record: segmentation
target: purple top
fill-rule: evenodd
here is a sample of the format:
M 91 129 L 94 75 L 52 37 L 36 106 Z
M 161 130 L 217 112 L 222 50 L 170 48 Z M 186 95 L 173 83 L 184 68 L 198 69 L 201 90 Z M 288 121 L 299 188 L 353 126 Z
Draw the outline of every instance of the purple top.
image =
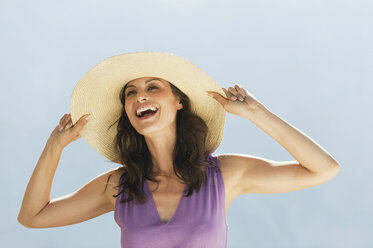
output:
M 121 229 L 121 248 L 137 248 L 146 247 L 159 248 L 172 247 L 185 248 L 190 247 L 197 248 L 226 248 L 227 242 L 227 232 L 228 226 L 225 214 L 225 191 L 224 184 L 220 169 L 220 165 L 216 156 L 209 155 L 208 158 L 216 166 L 211 168 L 207 167 L 207 180 L 203 183 L 199 192 L 194 191 L 192 195 L 187 198 L 183 195 L 175 212 L 172 218 L 165 224 L 160 218 L 150 191 L 147 181 L 145 179 L 144 190 L 147 200 L 143 205 L 132 202 L 120 203 L 121 195 L 117 196 L 114 213 L 114 219 Z M 120 187 L 118 193 L 122 190 Z

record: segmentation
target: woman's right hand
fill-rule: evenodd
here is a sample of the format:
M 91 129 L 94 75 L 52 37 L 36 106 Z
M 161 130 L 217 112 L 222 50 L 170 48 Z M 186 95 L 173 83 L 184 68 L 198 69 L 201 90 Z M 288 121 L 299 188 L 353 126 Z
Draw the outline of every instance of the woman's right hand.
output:
M 80 132 L 88 121 L 84 118 L 90 115 L 88 114 L 81 116 L 79 120 L 73 125 L 71 118 L 71 114 L 70 113 L 68 114 L 63 114 L 65 115 L 61 118 L 59 123 L 50 135 L 49 140 L 54 143 L 59 147 L 62 149 L 72 142 L 80 138 L 81 137 Z

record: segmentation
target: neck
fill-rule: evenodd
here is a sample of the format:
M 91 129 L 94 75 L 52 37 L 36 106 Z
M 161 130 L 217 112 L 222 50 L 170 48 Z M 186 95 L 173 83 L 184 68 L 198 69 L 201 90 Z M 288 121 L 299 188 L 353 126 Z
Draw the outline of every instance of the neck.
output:
M 173 167 L 173 156 L 172 156 L 176 142 L 176 121 L 174 124 L 157 133 L 147 136 L 145 136 L 145 140 L 149 150 L 154 167 L 153 168 L 153 174 L 157 176 L 173 177 L 175 174 Z

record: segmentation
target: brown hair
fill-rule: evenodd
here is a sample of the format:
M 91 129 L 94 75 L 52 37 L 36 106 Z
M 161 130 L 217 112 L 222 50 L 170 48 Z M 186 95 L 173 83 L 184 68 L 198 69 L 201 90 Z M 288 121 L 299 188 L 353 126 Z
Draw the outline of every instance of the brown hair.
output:
M 208 131 L 208 127 L 203 119 L 191 112 L 191 104 L 188 96 L 171 83 L 167 81 L 170 85 L 174 95 L 179 97 L 184 108 L 178 110 L 177 115 L 176 142 L 173 153 L 173 168 L 177 177 L 182 180 L 187 184 L 188 192 L 186 197 L 192 195 L 194 190 L 199 191 L 203 182 L 206 180 L 206 167 L 213 167 L 207 156 L 213 151 L 207 151 L 205 145 L 207 135 Z M 149 151 L 143 135 L 139 134 L 134 128 L 129 120 L 125 110 L 125 98 L 124 94 L 127 84 L 122 89 L 119 96 L 123 107 L 118 123 L 115 141 L 120 153 L 121 164 L 126 166 L 122 166 L 119 170 L 123 171 L 120 178 L 120 184 L 115 187 L 123 186 L 122 191 L 112 197 L 117 197 L 127 191 L 128 198 L 122 198 L 121 203 L 129 202 L 135 199 L 142 204 L 146 202 L 146 198 L 143 188 L 140 190 L 139 186 L 144 184 L 145 179 L 159 183 L 151 174 L 153 165 Z

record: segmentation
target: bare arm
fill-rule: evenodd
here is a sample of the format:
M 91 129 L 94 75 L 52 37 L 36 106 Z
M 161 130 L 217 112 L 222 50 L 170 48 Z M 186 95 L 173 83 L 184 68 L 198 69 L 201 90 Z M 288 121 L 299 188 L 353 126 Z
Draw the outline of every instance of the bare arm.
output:
M 109 180 L 115 169 L 102 174 L 92 180 L 75 192 L 66 196 L 50 201 L 50 195 L 51 187 L 56 169 L 64 147 L 71 142 L 81 137 L 79 133 L 82 128 L 88 122 L 81 117 L 74 127 L 69 129 L 72 125 L 70 115 L 64 115 L 59 124 L 50 136 L 34 170 L 27 186 L 18 217 L 18 221 L 25 226 L 36 228 L 61 226 L 68 225 L 80 222 L 113 210 L 113 205 L 109 195 L 111 198 L 110 189 L 105 195 L 106 184 Z M 60 129 L 60 127 L 68 127 L 65 129 Z M 114 181 L 118 177 L 113 177 Z
M 49 203 L 50 199 L 50 195 L 51 187 L 55 172 L 59 162 L 63 149 L 59 148 L 56 143 L 54 143 L 49 138 L 43 151 L 33 172 L 26 189 L 19 214 L 18 215 L 18 221 L 22 224 L 26 226 L 29 221 L 35 216 Z
M 37 214 L 24 223 L 25 226 L 31 228 L 42 228 L 64 226 L 79 223 L 93 218 L 114 210 L 114 206 L 109 198 L 112 197 L 112 190 L 108 190 L 110 186 L 106 187 L 106 182 L 109 185 L 116 185 L 118 176 L 116 172 L 118 168 L 101 174 L 93 179 L 76 191 L 65 196 L 57 198 L 47 203 L 45 207 Z

